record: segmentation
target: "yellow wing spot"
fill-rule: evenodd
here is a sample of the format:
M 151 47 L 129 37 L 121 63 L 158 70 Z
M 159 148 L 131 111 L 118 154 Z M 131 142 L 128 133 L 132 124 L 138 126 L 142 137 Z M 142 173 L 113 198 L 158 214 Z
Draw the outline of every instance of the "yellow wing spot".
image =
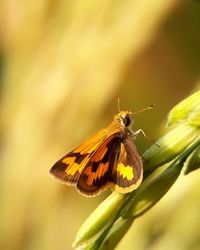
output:
M 81 172 L 79 170 L 80 166 L 76 163 L 74 163 L 68 170 L 67 168 L 65 172 L 69 175 L 76 175 L 74 174 L 78 171 Z
M 132 180 L 134 177 L 133 167 L 129 166 L 130 165 L 125 166 L 123 163 L 119 163 L 117 166 L 117 171 L 121 176 L 122 174 L 123 178 L 127 178 L 128 180 Z
M 79 164 L 75 163 L 75 159 L 77 158 L 74 157 L 67 157 L 63 159 L 62 162 L 63 163 L 67 165 L 68 165 L 70 166 L 66 168 L 65 172 L 69 175 L 75 175 L 77 171 L 79 172 L 83 172 L 82 171 L 84 167 L 86 162 L 88 161 L 88 157 L 84 157 L 86 158 L 83 160 L 81 164 Z
M 67 164 L 65 165 L 70 165 L 74 163 L 76 158 L 77 157 L 67 157 L 63 159 L 62 162 L 63 163 Z

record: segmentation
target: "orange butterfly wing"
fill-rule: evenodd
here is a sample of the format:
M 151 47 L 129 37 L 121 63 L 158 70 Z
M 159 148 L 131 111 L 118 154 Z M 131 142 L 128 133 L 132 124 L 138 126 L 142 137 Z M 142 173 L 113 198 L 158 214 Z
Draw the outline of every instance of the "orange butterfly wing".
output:
M 141 183 L 143 176 L 143 169 L 142 162 L 131 136 L 125 133 L 122 129 L 121 123 L 112 123 L 109 127 L 96 133 L 95 135 L 79 146 L 66 155 L 54 164 L 54 165 L 49 172 L 62 181 L 70 185 L 76 185 L 76 187 L 83 195 L 92 196 L 96 195 L 107 188 L 108 184 L 116 191 L 120 193 L 127 193 L 137 188 Z
M 50 170 L 50 173 L 60 180 L 61 181 L 68 184 L 69 185 L 76 185 L 77 182 L 80 176 L 80 175 L 92 156 L 92 154 L 93 156 L 102 143 L 107 140 L 110 136 L 114 136 L 115 134 L 119 132 L 119 128 L 116 126 L 112 126 L 112 123 L 109 127 L 98 132 L 86 141 L 73 150 L 56 162 Z
M 110 183 L 111 187 L 116 191 L 120 193 L 127 193 L 132 191 L 138 187 L 141 183 L 143 178 L 143 166 L 141 158 L 137 151 L 136 147 L 132 140 L 132 137 L 128 136 L 129 137 L 124 138 L 122 145 L 121 143 L 120 155 L 118 160 L 116 164 L 114 164 L 112 171 Z
M 130 192 L 135 189 L 139 186 L 142 180 L 143 176 L 143 168 L 141 159 L 133 142 L 131 137 L 129 136 L 122 139 L 119 135 L 114 135 L 106 139 L 89 160 L 83 171 L 80 176 L 77 183 L 77 189 L 82 193 L 88 196 L 96 195 L 107 188 L 109 185 L 116 191 L 120 193 L 126 193 Z
M 113 165 L 114 165 L 119 155 L 120 146 L 121 142 L 120 138 L 118 135 L 114 134 L 107 138 L 96 151 L 89 160 L 83 171 L 80 176 L 77 183 L 77 189 L 82 193 L 88 196 L 92 196 L 96 195 L 102 191 L 106 189 L 109 184 L 110 177 L 112 172 Z

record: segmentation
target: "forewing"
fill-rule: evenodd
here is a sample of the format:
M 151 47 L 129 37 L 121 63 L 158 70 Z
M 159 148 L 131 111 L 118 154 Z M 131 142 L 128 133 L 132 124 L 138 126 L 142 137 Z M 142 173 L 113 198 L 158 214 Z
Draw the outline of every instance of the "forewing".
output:
M 99 146 L 106 138 L 108 133 L 107 129 L 105 129 L 100 131 L 83 143 L 63 157 L 58 161 L 54 164 L 50 171 L 50 173 L 63 182 L 70 185 L 75 185 L 80 175 L 90 158 L 92 154 L 96 151 Z
M 97 150 L 89 160 L 83 171 L 80 176 L 77 185 L 77 189 L 83 194 L 88 196 L 92 196 L 96 195 L 102 191 L 106 189 L 106 188 L 109 184 L 109 180 L 112 173 L 112 169 L 114 164 L 119 156 L 120 144 L 121 144 L 119 136 L 115 134 L 113 134 L 113 135 L 107 138 L 104 142 Z
M 121 143 L 120 154 L 118 161 L 114 166 L 112 171 L 110 183 L 111 187 L 116 191 L 120 193 L 126 193 L 130 192 L 135 189 L 139 186 L 142 180 L 143 176 L 143 167 L 141 158 L 137 151 L 136 147 L 132 140 L 132 138 L 128 136 L 129 137 L 127 137 L 123 139 L 123 143 Z
M 75 185 L 79 179 L 80 175 L 92 156 L 93 156 L 100 146 L 101 145 L 109 138 L 113 137 L 115 134 L 119 132 L 119 127 L 112 124 L 109 127 L 100 131 L 83 143 L 56 162 L 51 169 L 50 172 L 53 175 L 61 181 L 69 185 Z

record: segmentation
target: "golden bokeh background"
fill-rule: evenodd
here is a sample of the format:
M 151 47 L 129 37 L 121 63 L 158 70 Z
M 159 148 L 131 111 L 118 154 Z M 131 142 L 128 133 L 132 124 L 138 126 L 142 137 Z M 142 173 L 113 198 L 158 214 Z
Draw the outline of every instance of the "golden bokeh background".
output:
M 70 249 L 77 230 L 88 215 L 109 193 L 109 191 L 91 199 L 83 197 L 73 188 L 62 185 L 53 179 L 48 172 L 53 163 L 94 132 L 108 124 L 112 119 L 113 114 L 117 112 L 117 97 L 121 102 L 121 109 L 136 111 L 153 103 L 157 106 L 154 110 L 135 116 L 134 129 L 141 128 L 154 140 L 158 138 L 166 120 L 167 113 L 176 103 L 199 88 L 198 81 L 200 70 L 200 37 L 199 33 L 200 15 L 200 1 L 162 0 L 126 0 L 122 1 L 98 0 L 53 1 L 49 0 L 24 1 L 14 0 L 1 0 L 0 31 L 1 38 L 0 49 L 1 112 L 0 205 L 0 250 L 41 250 Z M 200 216 L 199 187 L 200 175 L 197 171 L 187 176 L 182 176 L 170 191 L 157 205 L 141 218 L 136 221 L 129 232 L 116 249 L 181 249 L 200 249 Z M 149 146 L 149 142 L 138 136 L 137 143 L 140 153 Z

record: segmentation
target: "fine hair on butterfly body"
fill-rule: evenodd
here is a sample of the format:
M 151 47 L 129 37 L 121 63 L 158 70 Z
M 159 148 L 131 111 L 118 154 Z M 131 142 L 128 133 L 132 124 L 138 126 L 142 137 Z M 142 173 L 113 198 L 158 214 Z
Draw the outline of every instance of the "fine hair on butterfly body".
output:
M 134 190 L 141 184 L 143 176 L 143 166 L 141 158 L 133 141 L 134 138 L 141 130 L 134 132 L 129 128 L 131 121 L 131 115 L 139 112 L 134 113 L 127 111 L 120 111 L 114 118 L 111 124 L 103 130 L 101 130 L 76 148 L 67 154 L 54 164 L 50 171 L 51 174 L 66 184 L 75 186 L 80 193 L 87 196 L 94 196 L 98 194 L 109 187 L 110 187 L 115 191 L 121 193 L 128 193 Z M 149 109 L 149 107 L 145 109 L 144 110 Z

